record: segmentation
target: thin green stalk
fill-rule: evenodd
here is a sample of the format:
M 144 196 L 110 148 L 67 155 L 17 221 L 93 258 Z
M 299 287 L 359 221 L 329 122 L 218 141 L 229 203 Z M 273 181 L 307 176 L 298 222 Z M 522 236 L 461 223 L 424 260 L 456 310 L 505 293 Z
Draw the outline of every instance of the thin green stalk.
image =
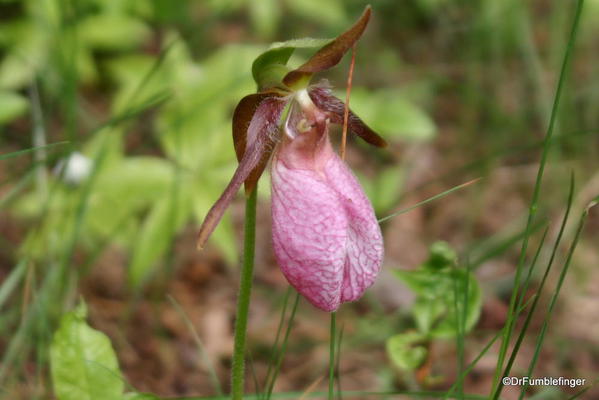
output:
M 336 358 L 335 367 L 336 371 L 337 393 L 337 399 L 341 400 L 342 398 L 340 366 L 341 352 L 341 347 L 343 336 L 344 329 L 344 325 L 342 323 L 337 340 L 336 351 Z
M 543 324 L 540 332 L 537 338 L 535 349 L 530 365 L 525 376 L 531 376 L 538 360 L 538 359 L 548 326 L 551 317 L 556 303 L 572 260 L 573 254 L 577 246 L 587 218 L 589 210 L 595 204 L 591 203 L 583 212 L 579 220 L 575 235 L 568 251 L 567 257 L 561 272 L 555 289 L 552 295 L 549 306 L 546 312 Z M 519 400 L 522 399 L 529 385 L 527 384 L 522 386 Z
M 462 306 L 460 309 L 459 298 L 460 293 L 458 289 L 457 278 L 453 280 L 454 288 L 454 303 L 456 319 L 456 329 L 457 333 L 456 338 L 457 360 L 457 368 L 458 374 L 461 374 L 464 369 L 465 347 L 464 343 L 466 326 L 467 310 L 469 299 L 469 290 L 471 267 L 469 263 L 467 263 L 466 274 L 467 272 L 467 277 L 465 287 L 463 290 Z M 458 396 L 463 396 L 463 381 L 458 379 L 456 389 L 458 393 Z
M 553 247 L 550 258 L 538 288 L 537 292 L 520 333 L 517 339 L 509 359 L 502 375 L 502 377 L 508 377 L 525 336 L 537 306 L 539 300 L 552 266 L 568 220 L 572 204 L 574 192 L 574 177 L 572 176 L 571 180 L 567 207 L 562 222 L 561 226 Z M 494 395 L 493 400 L 498 399 L 504 386 L 502 378 Z M 525 292 L 523 292 L 520 297 L 518 304 L 522 301 L 525 294 Z M 526 280 L 529 281 L 530 273 Z M 516 317 L 520 314 L 516 312 Z
M 336 330 L 336 312 L 332 312 L 330 315 L 330 337 L 329 372 L 328 400 L 334 400 L 334 382 L 335 360 L 335 352 Z
M 517 309 L 521 309 L 521 307 L 528 291 L 528 289 L 532 280 L 532 276 L 538 260 L 550 227 L 546 227 L 544 231 L 534 257 L 528 270 L 528 272 L 523 284 L 523 287 L 521 291 L 519 300 L 517 302 Z M 516 318 L 520 317 L 519 316 L 519 312 L 516 312 Z
M 239 288 L 237 305 L 234 340 L 234 349 L 232 365 L 231 399 L 236 400 L 242 400 L 244 392 L 244 368 L 247 326 L 254 264 L 255 242 L 256 213 L 257 193 L 257 186 L 246 199 L 244 237 L 244 246 L 243 263 Z
M 273 343 L 270 354 L 270 358 L 266 375 L 265 382 L 265 387 L 268 389 L 271 378 L 271 374 L 276 363 L 277 357 L 277 350 L 283 326 L 285 319 L 290 294 L 292 289 L 290 285 L 287 290 L 284 297 L 283 303 L 283 307 L 278 325 L 274 343 Z
M 541 185 L 557 118 L 558 111 L 566 78 L 569 71 L 583 6 L 585 0 L 577 0 L 576 10 L 565 54 L 562 63 L 554 99 L 549 123 L 544 140 L 543 149 L 532 197 L 529 208 L 529 213 L 515 277 L 514 280 L 514 287 L 510 301 L 508 316 L 500 350 L 495 373 L 493 388 L 493 394 L 499 389 L 499 382 L 504 365 L 506 355 L 515 323 L 514 313 L 516 306 L 516 301 L 519 295 L 520 282 L 529 242 L 531 228 L 538 209 L 538 203 Z
M 415 204 L 414 205 L 404 209 L 402 209 L 389 215 L 379 219 L 378 222 L 379 224 L 385 221 L 394 217 L 408 212 L 421 206 L 450 194 L 455 191 L 459 190 L 472 184 L 478 182 L 479 178 L 472 180 L 456 186 L 438 194 L 424 200 Z
M 295 300 L 292 308 L 290 316 L 288 320 L 287 325 L 280 352 L 279 352 L 273 374 L 270 381 L 267 386 L 266 399 L 268 400 L 271 398 L 274 387 L 287 347 L 289 337 L 293 324 L 298 306 L 300 298 L 299 292 L 296 292 Z
M 445 400 L 450 398 L 463 382 L 465 378 L 472 370 L 482 358 L 489 350 L 495 342 L 501 336 L 502 332 L 500 329 L 495 335 L 487 344 L 483 349 L 468 366 L 466 366 L 460 374 L 454 383 L 450 388 L 445 394 L 443 398 Z M 458 395 L 463 396 L 463 392 Z

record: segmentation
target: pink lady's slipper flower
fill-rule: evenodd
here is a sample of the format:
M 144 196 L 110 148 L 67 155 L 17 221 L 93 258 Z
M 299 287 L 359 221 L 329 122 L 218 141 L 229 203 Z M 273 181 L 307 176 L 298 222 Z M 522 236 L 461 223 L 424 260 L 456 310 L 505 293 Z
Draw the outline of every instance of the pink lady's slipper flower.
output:
M 200 230 L 198 246 L 203 246 L 241 185 L 244 181 L 247 193 L 253 191 L 273 152 L 271 171 L 273 244 L 276 260 L 290 284 L 315 306 L 326 311 L 334 311 L 344 302 L 357 300 L 374 281 L 380 269 L 383 257 L 382 235 L 371 204 L 348 166 L 333 150 L 329 137 L 329 124 L 342 124 L 345 104 L 335 97 L 326 85 L 308 86 L 312 74 L 335 66 L 344 54 L 361 36 L 369 20 L 370 10 L 369 6 L 353 27 L 321 48 L 310 60 L 296 70 L 288 71 L 285 65 L 295 47 L 282 45 L 263 54 L 254 62 L 253 71 L 261 92 L 244 97 L 236 108 L 233 118 L 234 143 L 239 165 L 231 181 L 220 198 L 209 212 Z M 361 119 L 349 111 L 348 129 L 370 144 L 381 147 L 386 145 L 385 141 L 363 123 Z

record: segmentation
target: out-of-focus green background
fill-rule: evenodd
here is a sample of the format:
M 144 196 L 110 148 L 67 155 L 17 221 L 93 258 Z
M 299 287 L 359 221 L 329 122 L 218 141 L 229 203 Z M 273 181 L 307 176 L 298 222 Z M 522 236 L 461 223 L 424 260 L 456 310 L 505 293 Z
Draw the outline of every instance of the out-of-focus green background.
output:
M 227 385 L 243 219 L 243 200 L 236 201 L 202 253 L 194 249 L 198 225 L 237 167 L 231 139 L 231 114 L 240 98 L 256 90 L 251 77 L 251 62 L 272 42 L 302 37 L 334 37 L 353 23 L 368 2 L 359 0 L 0 0 L 0 395 L 4 399 L 52 399 L 52 387 L 48 379 L 48 347 L 60 315 L 83 298 L 88 304 L 90 324 L 110 336 L 126 379 L 135 388 L 163 395 L 214 394 L 210 369 Z M 413 294 L 391 271 L 415 269 L 427 259 L 432 243 L 446 240 L 481 283 L 480 318 L 466 338 L 463 355 L 470 361 L 504 324 L 522 233 L 576 2 L 572 0 L 372 0 L 373 18 L 357 49 L 351 108 L 391 143 L 387 149 L 377 151 L 350 139 L 347 161 L 363 183 L 379 218 L 472 179 L 481 178 L 476 184 L 381 224 L 386 240 L 385 272 L 363 300 L 340 310 L 344 333 L 339 370 L 343 390 L 447 389 L 456 377 L 455 339 L 428 340 L 427 355 L 405 371 L 385 349 L 389 337 L 414 331 Z M 572 213 L 577 216 L 599 192 L 599 0 L 587 0 L 545 172 L 531 249 L 536 246 L 546 225 L 548 242 L 554 242 L 565 207 L 571 172 L 577 178 Z M 548 332 L 535 375 L 595 379 L 599 370 L 599 269 L 597 213 L 591 212 Z M 264 376 L 287 285 L 274 262 L 270 241 L 268 176 L 260 183 L 256 277 L 250 317 L 249 347 L 256 376 Z M 328 358 L 328 316 L 302 301 L 276 387 L 278 391 L 304 390 L 326 373 Z M 493 346 L 464 383 L 468 393 L 489 393 L 497 351 Z M 516 376 L 523 375 L 543 319 L 534 319 L 513 371 Z M 344 96 L 348 57 L 335 69 L 322 75 Z M 575 390 L 535 387 L 530 393 L 552 400 Z M 569 224 L 556 257 L 562 264 L 575 227 Z M 311 52 L 297 51 L 289 64 L 298 66 Z M 553 288 L 541 293 L 541 307 L 546 307 Z M 546 264 L 550 247 L 538 256 Z M 593 388 L 583 398 L 599 395 Z M 506 389 L 506 399 L 517 393 Z M 213 368 L 206 367 L 204 352 Z

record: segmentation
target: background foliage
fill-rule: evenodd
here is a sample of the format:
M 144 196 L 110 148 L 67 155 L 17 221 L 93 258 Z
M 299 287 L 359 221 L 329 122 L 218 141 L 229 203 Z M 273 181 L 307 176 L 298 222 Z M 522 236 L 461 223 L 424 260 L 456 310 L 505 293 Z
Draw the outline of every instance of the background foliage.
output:
M 240 243 L 240 207 L 234 207 L 214 233 L 207 251 L 196 254 L 193 243 L 198 224 L 228 181 L 236 165 L 231 139 L 230 115 L 239 98 L 255 90 L 250 64 L 271 42 L 303 37 L 333 37 L 351 23 L 364 7 L 366 1 L 306 0 L 1 0 L 0 7 L 0 395 L 9 399 L 68 398 L 80 388 L 48 384 L 48 377 L 66 376 L 47 362 L 83 373 L 90 365 L 70 368 L 90 348 L 105 348 L 96 387 L 117 392 L 150 391 L 165 396 L 219 393 L 214 379 L 227 380 L 232 316 Z M 385 274 L 364 300 L 341 311 L 344 328 L 339 369 L 343 388 L 361 390 L 445 390 L 504 323 L 522 232 L 559 70 L 575 8 L 574 0 L 408 0 L 372 1 L 374 18 L 358 48 L 351 107 L 392 144 L 387 152 L 374 152 L 352 141 L 347 159 L 363 184 L 380 218 L 473 178 L 483 178 L 472 187 L 382 223 L 386 241 Z M 571 72 L 563 97 L 531 240 L 535 250 L 546 227 L 548 243 L 555 239 L 567 199 L 570 171 L 577 177 L 571 212 L 576 217 L 599 192 L 598 159 L 599 94 L 598 45 L 599 0 L 586 0 Z M 588 320 L 597 306 L 597 218 L 592 214 L 573 261 L 567 288 L 544 346 L 538 374 L 594 378 L 598 370 L 597 326 Z M 287 287 L 273 262 L 268 229 L 268 177 L 261 184 L 257 286 L 252 305 L 250 349 L 259 383 L 271 364 L 269 351 Z M 326 318 L 302 302 L 277 385 L 280 390 L 305 390 L 325 372 L 327 339 L 318 323 Z M 494 373 L 486 359 L 497 359 L 497 349 L 492 349 L 463 384 L 471 393 L 488 393 Z M 524 374 L 542 318 L 533 319 L 514 373 Z M 327 76 L 343 99 L 348 59 Z M 534 271 L 529 295 L 539 295 L 543 308 L 555 291 L 552 287 L 535 293 L 543 271 Z M 556 249 L 558 262 L 563 262 L 576 228 L 571 222 Z M 81 296 L 86 299 L 90 324 L 109 335 L 115 354 L 105 335 L 85 325 L 86 307 L 75 308 Z M 67 339 L 76 331 L 82 339 L 82 353 L 75 354 Z M 542 388 L 532 388 L 530 395 L 562 398 Z M 298 66 L 310 52 L 297 51 L 289 64 Z M 539 265 L 551 258 L 551 247 L 539 252 Z M 118 378 L 121 369 L 130 387 Z

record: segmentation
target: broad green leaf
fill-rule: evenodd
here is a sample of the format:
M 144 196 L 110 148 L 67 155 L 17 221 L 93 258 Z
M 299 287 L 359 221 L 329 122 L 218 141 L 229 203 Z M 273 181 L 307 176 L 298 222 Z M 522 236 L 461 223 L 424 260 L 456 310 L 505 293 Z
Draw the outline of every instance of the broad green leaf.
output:
M 17 93 L 8 91 L 0 91 L 0 124 L 4 124 L 11 121 L 16 118 L 24 114 L 28 107 L 28 102 L 26 98 Z
M 420 141 L 430 140 L 436 134 L 436 126 L 430 117 L 420 108 L 407 99 L 401 91 L 393 89 L 384 89 L 372 92 L 360 88 L 356 88 L 351 91 L 350 108 L 358 115 L 374 130 L 383 136 L 407 140 Z
M 50 349 L 51 375 L 55 394 L 58 400 L 121 400 L 124 388 L 124 382 L 120 372 L 117 359 L 109 339 L 105 334 L 90 327 L 86 322 L 86 310 L 83 304 L 75 310 L 64 315 L 61 320 L 60 327 L 54 335 Z
M 395 335 L 388 339 L 386 343 L 386 347 L 387 353 L 394 365 L 403 370 L 412 371 L 418 368 L 425 360 L 427 353 L 427 348 L 419 344 L 425 340 L 425 337 L 418 333 L 407 333 Z

